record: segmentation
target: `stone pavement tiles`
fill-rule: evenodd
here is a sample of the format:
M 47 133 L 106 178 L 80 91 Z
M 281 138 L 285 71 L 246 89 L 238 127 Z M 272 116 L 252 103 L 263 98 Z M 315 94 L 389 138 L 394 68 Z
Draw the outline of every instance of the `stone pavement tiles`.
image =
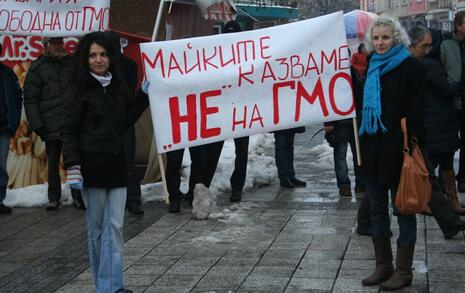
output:
M 315 152 L 309 152 L 316 142 L 309 142 L 309 135 L 303 135 L 296 140 L 296 171 L 309 183 L 308 187 L 292 190 L 279 188 L 278 182 L 245 194 L 243 203 L 230 205 L 227 193 L 219 196 L 219 211 L 213 219 L 202 221 L 193 220 L 189 210 L 185 206 L 180 214 L 168 214 L 162 203 L 146 203 L 146 212 L 143 218 L 127 217 L 125 228 L 125 285 L 136 292 L 379 292 L 379 287 L 362 287 L 360 281 L 374 269 L 374 257 L 370 238 L 355 234 L 357 199 L 341 199 L 337 194 L 332 170 L 322 170 Z M 70 208 L 53 215 L 34 209 L 18 209 L 11 218 L 0 217 L 3 233 L 0 239 L 0 292 L 94 292 L 93 280 L 88 265 L 83 214 Z M 463 234 L 451 240 L 444 240 L 433 218 L 418 215 L 418 238 L 414 262 L 415 274 L 412 286 L 400 292 L 465 292 L 465 242 Z M 392 223 L 393 235 L 398 235 L 397 224 L 394 216 Z M 395 237 L 392 242 L 395 249 Z

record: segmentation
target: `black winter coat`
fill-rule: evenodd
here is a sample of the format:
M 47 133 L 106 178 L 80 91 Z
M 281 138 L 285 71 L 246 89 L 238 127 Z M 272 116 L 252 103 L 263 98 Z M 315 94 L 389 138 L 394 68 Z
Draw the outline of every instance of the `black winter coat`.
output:
M 21 116 L 22 102 L 22 95 L 23 93 L 18 81 L 17 77 L 12 69 L 0 63 L 0 79 L 2 83 L 3 95 L 5 99 L 4 103 L 5 109 L 7 130 L 10 136 L 14 136 L 19 125 Z
M 35 131 L 40 129 L 40 135 L 43 140 L 48 141 L 57 140 L 61 139 L 60 134 L 60 125 L 64 95 L 68 87 L 68 77 L 73 67 L 71 58 L 65 57 L 58 59 L 42 55 L 39 59 L 33 61 L 28 71 L 24 85 L 24 103 L 26 115 L 31 128 Z
M 398 67 L 382 76 L 380 81 L 381 85 L 381 95 L 382 121 L 387 130 L 386 134 L 380 131 L 376 134 L 372 135 L 363 134 L 360 138 L 362 161 L 362 169 L 365 180 L 380 184 L 397 184 L 399 179 L 403 158 L 403 136 L 400 121 L 402 117 L 406 117 L 409 136 L 415 135 L 421 144 L 423 136 L 423 92 L 425 81 L 424 70 L 420 63 L 412 57 L 407 57 Z M 362 105 L 361 103 L 357 105 L 360 110 Z M 357 118 L 361 123 L 361 117 Z
M 424 144 L 426 152 L 431 154 L 444 153 L 451 153 L 456 151 L 458 146 L 458 140 L 457 136 L 458 128 L 458 121 L 454 107 L 454 100 L 458 91 L 458 84 L 454 82 L 449 82 L 447 78 L 446 73 L 442 65 L 437 59 L 425 58 L 420 61 L 426 71 L 426 82 L 424 100 L 424 119 L 425 137 Z
M 77 90 L 71 90 L 73 93 L 66 98 L 64 103 L 62 127 L 63 153 L 65 169 L 81 163 L 81 152 L 85 152 L 100 153 L 114 155 L 124 155 L 124 136 L 128 127 L 132 126 L 147 107 L 149 103 L 147 94 L 140 92 L 136 98 L 128 91 L 116 91 L 116 82 L 113 82 L 105 88 L 94 78 L 89 74 L 87 83 L 84 88 Z

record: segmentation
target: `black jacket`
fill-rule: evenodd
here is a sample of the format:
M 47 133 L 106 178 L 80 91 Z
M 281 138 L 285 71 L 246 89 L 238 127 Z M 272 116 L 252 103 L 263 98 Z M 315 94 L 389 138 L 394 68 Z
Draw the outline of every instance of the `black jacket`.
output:
M 362 169 L 366 180 L 380 184 L 397 184 L 399 179 L 403 158 L 403 135 L 401 129 L 400 121 L 402 117 L 406 117 L 409 136 L 415 135 L 421 143 L 423 136 L 423 102 L 425 82 L 424 72 L 423 68 L 419 62 L 410 56 L 397 67 L 380 78 L 381 88 L 381 102 L 382 114 L 381 119 L 387 130 L 386 134 L 380 131 L 376 134 L 372 135 L 363 134 L 360 138 L 362 161 Z M 363 103 L 360 103 L 356 106 L 361 109 Z M 361 123 L 361 117 L 357 118 Z
M 6 66 L 0 63 L 0 79 L 2 83 L 3 96 L 6 101 L 2 102 L 5 107 L 6 125 L 7 130 L 10 136 L 14 136 L 20 122 L 22 105 L 22 90 L 20 86 L 17 78 L 13 70 Z
M 442 65 L 438 60 L 430 58 L 425 58 L 420 61 L 426 71 L 426 80 L 424 100 L 424 117 L 425 139 L 424 143 L 426 151 L 431 154 L 456 152 L 458 145 L 458 140 L 457 136 L 458 128 L 458 121 L 454 107 L 454 100 L 458 91 L 458 84 L 454 82 L 449 82 L 447 78 L 446 73 Z
M 24 103 L 26 115 L 30 125 L 34 131 L 40 129 L 39 135 L 44 141 L 60 140 L 60 125 L 63 101 L 65 93 L 68 87 L 69 73 L 72 72 L 73 65 L 70 57 L 65 57 L 58 59 L 42 55 L 39 59 L 33 61 L 28 71 L 24 85 Z
M 63 153 L 65 169 L 81 163 L 80 153 L 85 152 L 102 153 L 116 155 L 124 155 L 124 136 L 127 128 L 134 124 L 142 113 L 147 107 L 149 103 L 148 96 L 140 91 L 136 99 L 127 89 L 126 91 L 116 90 L 116 82 L 113 82 L 105 88 L 94 78 L 89 74 L 86 86 L 81 89 L 71 89 L 72 93 L 67 96 L 64 103 L 62 126 Z

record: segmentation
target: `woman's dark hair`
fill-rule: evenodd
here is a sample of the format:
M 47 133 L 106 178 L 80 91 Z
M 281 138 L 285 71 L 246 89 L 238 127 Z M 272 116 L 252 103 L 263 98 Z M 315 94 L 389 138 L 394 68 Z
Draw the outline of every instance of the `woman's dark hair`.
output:
M 112 82 L 118 91 L 121 84 L 121 75 L 119 71 L 120 66 L 116 49 L 112 40 L 102 32 L 92 32 L 83 36 L 80 40 L 74 55 L 75 68 L 74 77 L 74 81 L 79 87 L 81 89 L 85 88 L 90 75 L 89 61 L 89 52 L 92 44 L 96 44 L 102 47 L 106 50 L 110 62 L 109 71 L 112 75 Z
M 362 49 L 365 48 L 365 44 L 364 43 L 360 43 L 358 47 L 357 46 L 357 51 L 358 53 L 362 53 Z

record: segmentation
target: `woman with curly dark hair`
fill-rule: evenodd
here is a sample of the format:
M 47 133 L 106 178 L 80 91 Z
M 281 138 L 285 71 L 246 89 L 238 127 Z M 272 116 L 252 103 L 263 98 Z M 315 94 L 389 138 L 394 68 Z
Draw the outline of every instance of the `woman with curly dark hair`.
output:
M 134 124 L 148 105 L 148 96 L 140 91 L 137 98 L 130 92 L 119 74 L 115 48 L 111 40 L 101 32 L 94 32 L 86 35 L 81 39 L 75 54 L 75 71 L 70 86 L 70 90 L 64 103 L 62 131 L 64 164 L 67 171 L 67 182 L 72 188 L 81 189 L 85 205 L 86 205 L 89 255 L 97 292 L 131 292 L 123 288 L 123 236 L 122 232 L 126 199 L 127 169 L 124 154 L 124 135 L 128 127 Z

